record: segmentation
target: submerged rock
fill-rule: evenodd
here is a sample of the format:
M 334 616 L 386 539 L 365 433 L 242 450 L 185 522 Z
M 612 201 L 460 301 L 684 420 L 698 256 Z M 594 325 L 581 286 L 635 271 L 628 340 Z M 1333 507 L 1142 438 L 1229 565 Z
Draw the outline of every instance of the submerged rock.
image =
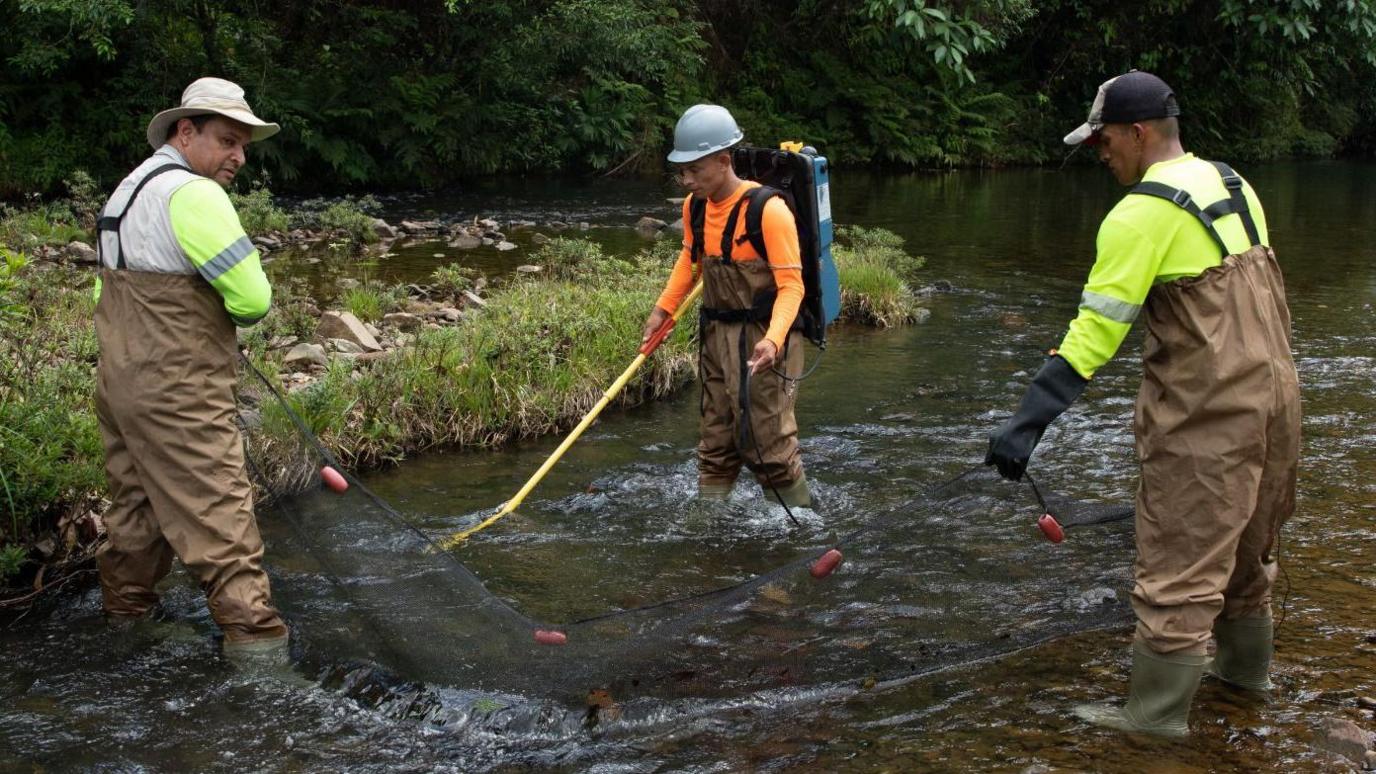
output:
M 669 226 L 666 221 L 648 216 L 643 216 L 637 222 L 635 228 L 642 236 L 652 237 L 657 236 Z
M 1367 754 L 1373 747 L 1372 735 L 1350 720 L 1330 718 L 1317 734 L 1316 744 L 1321 749 L 1344 757 L 1359 764 L 1366 762 Z
M 483 244 L 483 238 L 464 233 L 457 236 L 448 243 L 450 247 L 464 250 L 477 248 Z
M 1070 603 L 1077 609 L 1083 611 L 1118 599 L 1117 593 L 1113 589 L 1106 587 L 1095 587 L 1082 593 Z
M 517 245 L 511 242 L 502 239 L 501 241 L 497 242 L 495 246 L 498 251 L 507 251 L 517 249 Z

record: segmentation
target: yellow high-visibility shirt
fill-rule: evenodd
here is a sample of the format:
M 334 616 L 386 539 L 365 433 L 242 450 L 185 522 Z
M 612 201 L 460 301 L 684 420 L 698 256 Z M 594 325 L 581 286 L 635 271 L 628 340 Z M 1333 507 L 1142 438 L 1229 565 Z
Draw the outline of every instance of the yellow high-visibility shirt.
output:
M 1156 284 L 1198 275 L 1222 262 L 1219 248 L 1200 221 L 1175 203 L 1153 196 L 1128 194 L 1109 212 L 1100 227 L 1096 241 L 1097 257 L 1083 290 L 1078 315 L 1072 322 L 1057 352 L 1087 379 L 1114 356 L 1136 318 L 1151 288 Z M 1186 191 L 1201 208 L 1229 197 L 1218 170 L 1207 161 L 1187 155 L 1154 164 L 1146 172 L 1142 182 L 1155 182 Z M 1225 215 L 1213 223 L 1231 254 L 1243 252 L 1251 246 L 1240 215 Z M 1264 212 L 1252 187 L 1244 179 L 1242 188 L 1262 244 L 1270 244 Z

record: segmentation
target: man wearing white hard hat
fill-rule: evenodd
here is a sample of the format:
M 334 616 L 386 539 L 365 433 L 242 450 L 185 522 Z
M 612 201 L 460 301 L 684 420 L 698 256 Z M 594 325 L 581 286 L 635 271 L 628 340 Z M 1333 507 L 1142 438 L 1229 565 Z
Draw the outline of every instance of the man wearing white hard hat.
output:
M 798 233 L 793 213 L 782 199 L 774 196 L 765 202 L 760 218 L 764 256 L 746 235 L 751 191 L 760 183 L 740 179 L 733 170 L 732 149 L 743 140 L 743 133 L 725 107 L 702 104 L 687 109 L 678 122 L 668 160 L 677 166 L 679 178 L 690 194 L 683 206 L 684 238 L 682 250 L 662 293 L 644 326 L 645 341 L 674 312 L 700 277 L 703 283 L 699 369 L 702 385 L 700 440 L 698 448 L 699 498 L 727 500 L 743 465 L 751 469 L 761 486 L 788 506 L 807 507 L 812 503 L 799 449 L 795 416 L 796 386 L 779 373 L 801 373 L 803 350 L 795 323 L 804 293 Z M 749 401 L 741 400 L 748 384 Z
M 148 125 L 147 139 L 154 152 L 118 185 L 98 220 L 100 268 L 95 324 L 100 347 L 95 403 L 105 450 L 111 504 L 104 516 L 108 539 L 97 555 L 105 615 L 115 623 L 155 616 L 161 608 L 155 586 L 168 572 L 174 555 L 196 576 L 207 595 L 211 615 L 224 633 L 224 653 L 237 662 L 280 663 L 286 660 L 288 631 L 272 604 L 240 433 L 235 423 L 236 326 L 250 326 L 267 314 L 272 294 L 256 249 L 245 233 L 225 190 L 244 164 L 247 145 L 275 134 L 280 127 L 255 117 L 238 85 L 218 78 L 200 78 L 184 90 L 180 106 L 158 113 Z
M 1067 145 L 1091 145 L 1120 184 L 1133 188 L 1107 215 L 1097 234 L 1097 257 L 1081 295 L 1079 311 L 1058 348 L 1037 373 L 1012 418 L 991 435 L 987 461 L 1009 479 L 1020 479 L 1045 428 L 1079 396 L 1098 369 L 1114 356 L 1137 316 L 1144 317 L 1143 374 L 1134 423 L 1140 470 L 1135 519 L 1137 552 L 1131 598 L 1137 621 L 1128 698 L 1124 705 L 1082 705 L 1074 711 L 1084 720 L 1116 729 L 1179 737 L 1187 733 L 1190 706 L 1203 673 L 1211 674 L 1234 688 L 1261 694 L 1269 691 L 1273 635 L 1271 607 L 1279 531 L 1294 510 L 1300 435 L 1300 395 L 1290 344 L 1290 320 L 1281 270 L 1271 248 L 1263 206 L 1252 186 L 1226 164 L 1199 159 L 1181 146 L 1177 96 L 1160 77 L 1134 70 L 1101 84 L 1086 122 L 1065 137 Z M 1205 654 L 1211 635 L 1217 646 L 1212 661 Z

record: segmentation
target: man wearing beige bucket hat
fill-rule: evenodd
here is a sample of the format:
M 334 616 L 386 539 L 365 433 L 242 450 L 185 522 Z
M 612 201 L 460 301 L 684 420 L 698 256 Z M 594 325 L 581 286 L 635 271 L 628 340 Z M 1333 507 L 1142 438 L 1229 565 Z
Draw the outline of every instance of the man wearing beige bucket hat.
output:
M 238 85 L 218 78 L 199 78 L 184 90 L 180 106 L 156 114 L 146 134 L 154 153 L 119 184 L 98 219 L 100 269 L 95 324 L 100 347 L 96 407 L 104 445 L 111 504 L 104 517 L 108 538 L 97 556 L 105 613 L 112 622 L 129 622 L 156 615 L 160 605 L 155 586 L 168 572 L 174 555 L 197 577 L 207 595 L 211 615 L 224 633 L 224 653 L 239 663 L 286 663 L 288 630 L 272 604 L 240 433 L 235 423 L 236 326 L 250 326 L 267 313 L 272 293 L 258 256 L 224 190 L 245 162 L 245 146 L 275 134 L 280 127 L 255 117 Z

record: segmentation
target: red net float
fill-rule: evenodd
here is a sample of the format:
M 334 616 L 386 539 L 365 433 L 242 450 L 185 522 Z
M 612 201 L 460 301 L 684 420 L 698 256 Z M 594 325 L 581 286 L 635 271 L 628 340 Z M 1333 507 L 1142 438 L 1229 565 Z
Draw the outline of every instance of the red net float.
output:
M 825 578 L 831 574 L 841 562 L 843 557 L 841 552 L 837 549 L 833 548 L 814 561 L 810 567 L 810 573 L 814 578 L 819 579 Z
M 1038 519 L 1037 524 L 1040 529 L 1046 538 L 1054 543 L 1059 543 L 1063 541 L 1064 537 L 1064 531 L 1062 527 L 1051 514 L 1045 513 Z
M 347 481 L 342 474 L 329 465 L 322 467 L 320 474 L 326 486 L 338 493 L 343 493 L 348 489 L 349 485 Z
M 567 635 L 563 632 L 552 630 L 535 630 L 533 635 L 536 642 L 545 645 L 565 645 L 567 642 Z

